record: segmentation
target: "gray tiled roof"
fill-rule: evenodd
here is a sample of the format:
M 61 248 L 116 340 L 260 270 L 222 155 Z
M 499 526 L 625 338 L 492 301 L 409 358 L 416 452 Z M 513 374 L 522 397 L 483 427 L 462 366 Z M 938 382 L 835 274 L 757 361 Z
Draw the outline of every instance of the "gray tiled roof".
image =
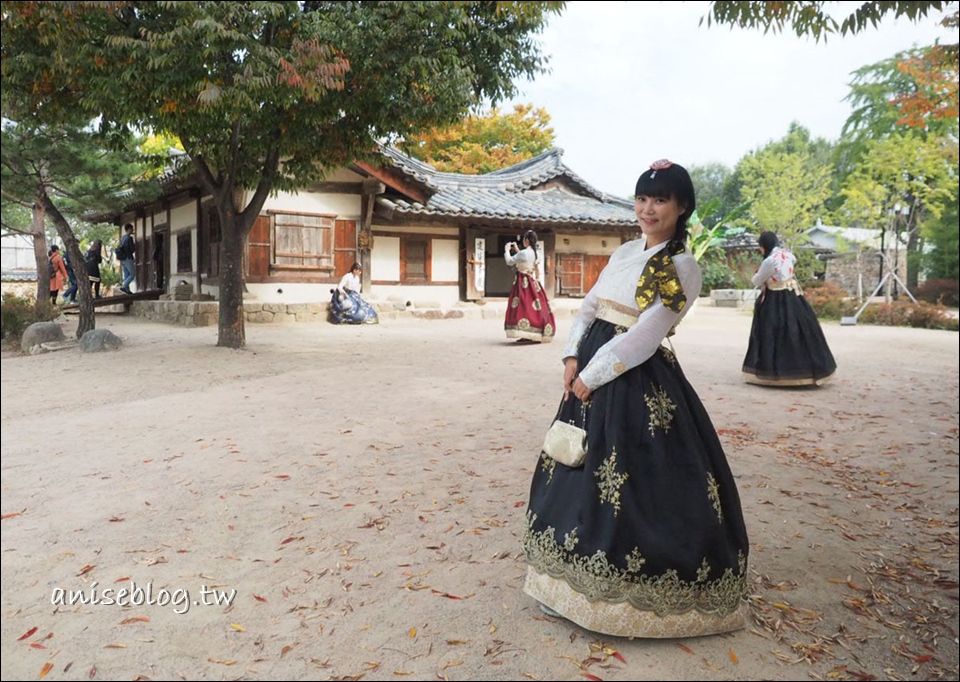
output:
M 510 167 L 482 175 L 467 175 L 442 172 L 393 148 L 383 147 L 380 151 L 396 168 L 430 190 L 432 194 L 425 204 L 395 197 L 380 196 L 376 201 L 379 205 L 393 212 L 414 216 L 446 216 L 454 218 L 491 218 L 514 222 L 523 221 L 542 223 L 578 223 L 587 226 L 636 227 L 632 201 L 608 195 L 595 189 L 574 173 L 562 161 L 563 150 L 555 148 L 538 156 Z M 541 185 L 561 176 L 572 189 L 558 186 L 542 189 Z

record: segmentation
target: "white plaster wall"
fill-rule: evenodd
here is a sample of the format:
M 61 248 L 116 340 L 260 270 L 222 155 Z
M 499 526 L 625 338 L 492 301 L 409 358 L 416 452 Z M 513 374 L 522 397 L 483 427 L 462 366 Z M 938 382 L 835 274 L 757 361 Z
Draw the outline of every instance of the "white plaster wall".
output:
M 181 229 L 185 226 L 191 226 L 196 224 L 196 202 L 192 201 L 188 203 L 171 208 L 171 224 L 170 228 L 173 230 Z M 157 225 L 165 221 L 165 217 L 157 221 Z
M 286 211 L 335 215 L 343 219 L 355 220 L 359 218 L 361 211 L 361 199 L 360 195 L 302 192 L 300 193 L 281 193 L 276 196 L 269 197 L 262 208 L 261 213 L 271 210 L 278 211 Z
M 248 292 L 244 296 L 244 302 L 271 303 L 308 303 L 329 302 L 331 297 L 330 290 L 336 288 L 337 283 L 247 283 Z
M 433 239 L 431 250 L 431 274 L 433 282 L 458 282 L 459 260 L 459 240 Z
M 611 255 L 621 244 L 621 238 L 616 236 L 604 236 L 569 234 L 557 234 L 555 242 L 555 253 L 579 253 L 595 255 Z
M 423 308 L 444 307 L 451 306 L 459 301 L 459 285 L 439 286 L 388 285 L 373 285 L 369 299 L 380 301 L 390 301 L 402 303 L 412 301 L 415 307 Z
M 400 227 L 373 225 L 372 229 L 377 232 L 391 232 L 415 234 L 430 234 L 459 237 L 459 228 L 453 227 L 439 227 L 431 226 L 427 227 L 417 226 L 404 226 Z
M 375 280 L 392 281 L 400 281 L 400 237 L 389 237 L 376 234 L 371 252 L 371 278 Z

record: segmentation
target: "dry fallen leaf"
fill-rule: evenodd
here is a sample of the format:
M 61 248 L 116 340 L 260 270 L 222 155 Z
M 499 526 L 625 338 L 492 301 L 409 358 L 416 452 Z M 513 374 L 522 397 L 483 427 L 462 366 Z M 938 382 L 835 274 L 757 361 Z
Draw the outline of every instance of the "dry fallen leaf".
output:
M 245 632 L 245 628 L 244 627 L 240 625 L 235 623 L 231 623 L 230 626 L 235 630 L 241 632 Z
M 37 632 L 38 628 L 34 627 L 29 630 L 19 637 L 17 641 L 22 641 L 30 637 Z
M 734 664 L 738 664 L 738 658 L 734 651 L 730 648 L 729 655 L 730 659 Z
M 41 680 L 48 674 L 53 667 L 53 664 L 49 662 L 45 663 L 40 672 L 39 677 Z

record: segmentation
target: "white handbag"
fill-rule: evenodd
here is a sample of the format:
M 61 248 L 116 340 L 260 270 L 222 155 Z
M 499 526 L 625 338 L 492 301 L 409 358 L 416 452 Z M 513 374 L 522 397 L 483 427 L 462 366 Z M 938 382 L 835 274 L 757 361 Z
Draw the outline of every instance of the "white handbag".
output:
M 572 468 L 577 468 L 583 465 L 587 449 L 587 434 L 585 429 L 555 418 L 545 437 L 542 449 L 542 453 L 562 464 Z M 582 423 L 586 424 L 586 404 L 582 406 Z

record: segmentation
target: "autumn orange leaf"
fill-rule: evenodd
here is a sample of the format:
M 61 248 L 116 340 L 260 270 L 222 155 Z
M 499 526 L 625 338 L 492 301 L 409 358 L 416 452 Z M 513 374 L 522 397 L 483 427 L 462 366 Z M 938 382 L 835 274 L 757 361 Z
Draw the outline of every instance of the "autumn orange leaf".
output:
M 30 637 L 37 632 L 38 628 L 34 627 L 25 632 L 21 637 L 19 637 L 17 641 L 22 641 Z
M 53 664 L 47 661 L 42 668 L 39 675 L 39 678 L 42 679 L 52 670 Z
M 130 577 L 126 576 L 116 580 L 115 583 L 130 581 Z
M 109 644 L 104 646 L 104 648 L 113 649 L 123 649 L 127 648 L 125 644 Z
M 0 518 L 0 520 L 4 520 L 21 515 L 21 512 L 12 512 L 14 513 L 3 514 Z
M 417 628 L 411 628 L 408 633 L 409 637 L 413 638 L 416 637 L 417 633 Z
M 87 573 L 95 568 L 95 565 L 90 565 L 88 564 L 81 568 L 79 573 L 76 575 L 80 576 L 83 575 Z
M 681 643 L 677 643 L 677 647 L 678 646 L 682 649 L 689 654 L 694 654 L 693 650 L 691 649 L 687 646 Z
M 260 602 L 266 602 L 267 600 L 263 597 L 255 594 L 253 595 L 256 600 Z
M 519 501 L 512 505 L 516 508 L 522 507 L 527 503 L 524 501 Z
M 122 625 L 130 624 L 138 622 L 149 622 L 149 617 L 143 616 L 138 617 L 131 617 L 123 620 L 119 623 Z
M 289 475 L 276 475 L 275 478 L 283 480 L 287 480 L 291 478 L 290 477 Z
M 44 649 L 47 647 L 39 643 L 35 642 L 29 645 L 33 648 L 40 649 Z
M 730 659 L 734 664 L 738 664 L 738 658 L 734 651 L 731 648 L 729 651 L 729 655 Z
M 244 627 L 240 625 L 235 623 L 231 623 L 230 626 L 235 630 L 241 632 L 245 632 L 245 628 Z
M 589 673 L 584 672 L 580 674 L 586 679 L 595 681 L 602 682 L 602 678 L 599 677 Z

